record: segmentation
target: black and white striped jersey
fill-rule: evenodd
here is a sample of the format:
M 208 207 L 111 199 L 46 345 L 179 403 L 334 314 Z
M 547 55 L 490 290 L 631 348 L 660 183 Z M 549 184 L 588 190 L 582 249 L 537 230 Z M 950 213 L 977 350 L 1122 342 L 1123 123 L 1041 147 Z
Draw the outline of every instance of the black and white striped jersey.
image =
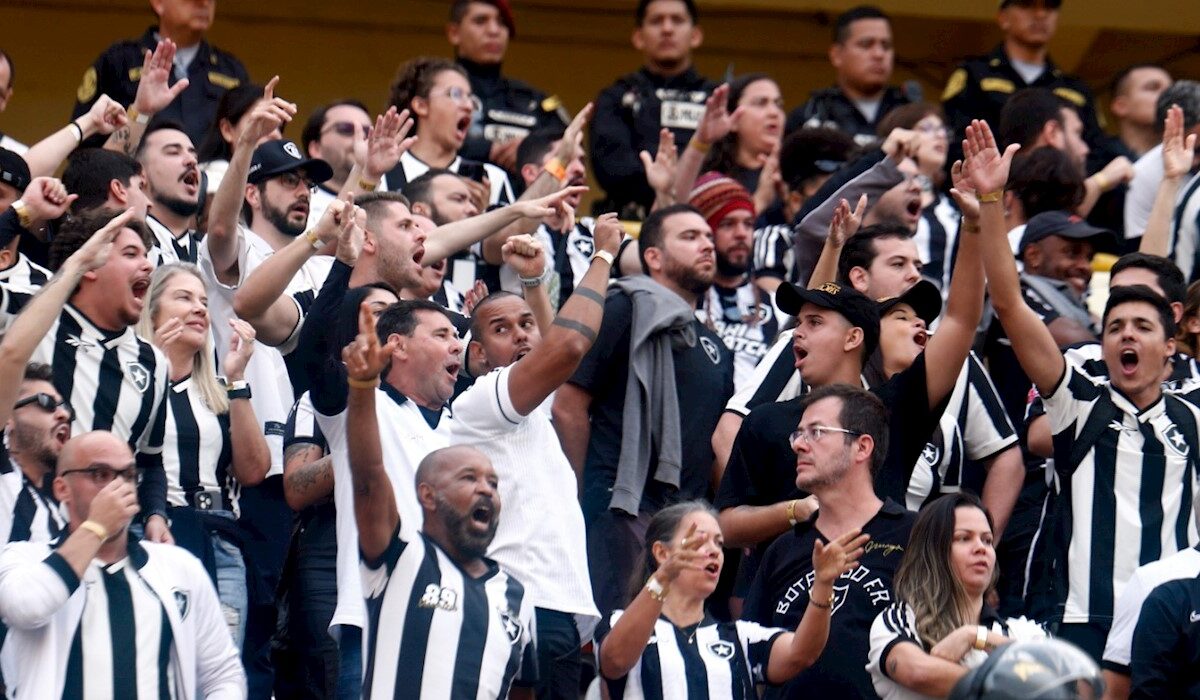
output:
M 98 568 L 95 584 L 88 586 L 82 613 L 67 662 L 63 695 L 64 700 L 99 700 L 103 698 L 128 698 L 132 700 L 147 700 L 176 697 L 175 677 L 171 670 L 173 632 L 163 603 L 141 576 L 129 557 L 106 566 L 96 559 L 89 566 Z
M 363 699 L 438 698 L 470 699 L 505 698 L 519 674 L 522 683 L 536 679 L 536 654 L 532 628 L 534 609 L 521 583 L 487 558 L 488 572 L 476 579 L 465 573 L 443 550 L 422 533 L 410 543 L 400 538 L 399 528 L 387 550 L 375 561 L 361 561 L 362 586 L 367 599 L 367 628 L 365 632 Z
M 48 364 L 52 367 L 55 387 L 76 412 L 71 434 L 78 435 L 94 430 L 108 430 L 127 442 L 135 453 L 158 455 L 162 450 L 165 422 L 168 363 L 161 351 L 142 338 L 130 326 L 116 333 L 99 329 L 81 312 L 68 304 L 37 347 L 30 361 Z
M 40 288 L 49 280 L 53 273 L 41 266 L 35 263 L 23 254 L 19 253 L 16 262 L 8 268 L 0 271 L 0 284 L 11 284 L 19 287 Z
M 0 435 L 0 542 L 24 541 L 45 542 L 55 541 L 67 525 L 48 484 L 33 484 L 7 451 L 6 438 Z
M 152 215 L 147 215 L 145 222 L 151 233 L 153 244 L 147 252 L 147 257 L 155 268 L 163 265 L 176 262 L 196 263 L 198 258 L 199 246 L 193 231 L 187 231 L 181 236 L 177 237 L 162 223 Z
M 615 680 L 605 679 L 609 697 L 615 700 L 644 700 L 699 698 L 753 700 L 758 697 L 756 686 L 765 683 L 772 645 L 786 630 L 747 621 L 719 622 L 706 613 L 705 619 L 693 626 L 680 629 L 664 617 L 659 618 L 638 662 L 625 677 Z M 597 631 L 596 655 L 598 660 L 604 640 L 624 611 L 616 609 Z
M 958 233 L 961 219 L 961 215 L 951 198 L 941 193 L 937 193 L 935 201 L 923 209 L 913 239 L 918 249 L 920 260 L 924 262 L 921 274 L 933 280 L 942 292 L 943 298 L 947 297 L 958 245 Z
M 194 387 L 191 375 L 171 384 L 168 396 L 168 407 L 163 452 L 163 464 L 167 477 L 167 497 L 169 505 L 179 507 L 197 505 L 192 501 L 199 492 L 220 491 L 226 509 L 238 516 L 237 503 L 238 489 L 229 471 L 232 458 L 229 413 L 217 415 L 204 402 Z
M 1198 539 L 1194 504 L 1200 482 L 1197 459 L 1200 407 L 1166 392 L 1153 404 L 1140 410 L 1105 380 L 1089 376 L 1068 360 L 1063 378 L 1051 394 L 1043 397 L 1054 440 L 1054 464 L 1060 484 L 1048 546 L 1054 566 L 1055 617 L 1066 623 L 1112 624 L 1115 601 L 1139 566 L 1195 545 Z

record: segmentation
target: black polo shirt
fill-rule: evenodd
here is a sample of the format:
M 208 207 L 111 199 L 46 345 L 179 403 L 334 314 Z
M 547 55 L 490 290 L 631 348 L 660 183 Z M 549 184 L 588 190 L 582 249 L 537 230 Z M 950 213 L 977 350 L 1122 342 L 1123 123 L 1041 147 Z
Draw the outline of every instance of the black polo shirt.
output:
M 870 629 L 877 615 L 893 603 L 892 581 L 904 553 L 916 515 L 889 498 L 862 530 L 871 538 L 857 567 L 834 582 L 834 601 L 829 635 L 824 652 L 817 662 L 784 686 L 768 688 L 766 698 L 844 698 L 875 697 L 871 679 L 866 670 Z M 815 515 L 780 537 L 768 548 L 745 603 L 743 618 L 763 624 L 794 630 L 803 617 L 815 576 L 811 557 L 816 539 L 828 542 L 829 538 L 817 530 Z

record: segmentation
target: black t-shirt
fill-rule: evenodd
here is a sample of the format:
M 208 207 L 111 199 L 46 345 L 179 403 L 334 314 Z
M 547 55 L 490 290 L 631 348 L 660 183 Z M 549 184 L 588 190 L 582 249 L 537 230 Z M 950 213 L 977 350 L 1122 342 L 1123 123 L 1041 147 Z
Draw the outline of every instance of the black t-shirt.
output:
M 867 666 L 870 628 L 878 613 L 893 603 L 892 580 L 904 553 L 916 515 L 889 498 L 863 529 L 871 538 L 857 567 L 838 578 L 834 584 L 835 597 L 828 640 L 824 652 L 815 663 L 783 687 L 769 687 L 765 698 L 876 698 Z M 743 619 L 794 631 L 805 612 L 814 580 L 812 553 L 816 538 L 828 543 L 828 538 L 817 530 L 815 516 L 777 539 L 768 549 L 745 603 Z
M 716 499 L 716 508 L 721 509 L 743 505 L 761 506 L 774 504 L 802 494 L 795 486 L 796 456 L 790 445 L 789 436 L 797 427 L 802 416 L 802 396 L 788 400 L 765 404 L 754 408 L 743 422 L 736 439 Z M 946 402 L 930 411 L 927 390 L 925 355 L 921 353 L 910 367 L 872 390 L 890 411 L 888 451 L 883 464 L 875 476 L 876 491 L 880 497 L 904 502 L 908 481 L 921 454 L 937 427 Z
M 643 512 L 653 512 L 671 502 L 705 497 L 708 492 L 714 455 L 710 441 L 725 405 L 733 392 L 733 357 L 718 336 L 698 321 L 692 321 L 698 340 L 693 347 L 675 348 L 673 353 L 675 378 L 679 405 L 683 468 L 678 491 L 653 479 L 654 469 L 650 468 L 641 506 Z M 589 392 L 594 397 L 590 407 L 591 433 L 585 465 L 582 503 L 584 514 L 589 521 L 609 507 L 620 455 L 632 321 L 632 301 L 626 294 L 614 294 L 607 297 L 603 321 L 596 341 L 569 382 Z M 657 464 L 657 452 L 653 449 L 650 464 Z

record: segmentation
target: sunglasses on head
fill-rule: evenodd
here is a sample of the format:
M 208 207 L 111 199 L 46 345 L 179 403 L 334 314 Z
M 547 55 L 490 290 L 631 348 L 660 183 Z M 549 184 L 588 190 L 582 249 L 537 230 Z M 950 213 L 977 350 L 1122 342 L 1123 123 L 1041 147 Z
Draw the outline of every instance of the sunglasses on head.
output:
M 323 129 L 323 134 L 332 131 L 341 136 L 348 137 L 354 137 L 357 128 L 362 128 L 364 138 L 369 138 L 372 128 L 370 125 L 361 126 L 352 122 L 344 121 L 339 121 L 331 124 Z
M 39 392 L 18 401 L 13 406 L 13 410 L 35 404 L 39 408 L 48 413 L 53 413 L 57 408 L 61 406 L 65 408 L 70 419 L 74 420 L 74 409 L 64 400 L 60 400 L 48 394 Z

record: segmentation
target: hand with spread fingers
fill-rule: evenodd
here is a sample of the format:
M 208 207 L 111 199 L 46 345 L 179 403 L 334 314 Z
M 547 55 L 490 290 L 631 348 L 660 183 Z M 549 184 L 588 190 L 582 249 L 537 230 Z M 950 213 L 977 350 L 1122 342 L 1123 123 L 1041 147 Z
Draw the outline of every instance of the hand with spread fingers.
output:
M 868 199 L 867 194 L 862 194 L 853 212 L 846 199 L 841 199 L 834 211 L 830 223 L 828 239 L 830 245 L 839 248 L 843 247 L 847 241 L 857 233 L 861 226 L 866 210 Z
M 648 151 L 640 151 L 639 156 L 645 170 L 647 182 L 657 195 L 669 194 L 674 189 L 677 168 L 678 152 L 674 136 L 669 129 L 664 128 L 660 130 L 658 150 L 652 158 Z
M 397 165 L 402 155 L 418 140 L 416 135 L 409 136 L 414 127 L 414 122 L 408 109 L 397 112 L 396 106 L 391 106 L 384 114 L 377 116 L 375 124 L 368 137 L 358 140 L 354 145 L 356 162 L 362 163 L 364 178 L 373 182 L 377 182 Z
M 160 39 L 153 51 L 146 49 L 133 107 L 138 113 L 151 117 L 165 109 L 189 86 L 189 80 L 185 78 L 179 80 L 173 85 L 169 84 L 173 69 L 173 63 L 177 49 L 176 44 L 171 39 Z
M 700 551 L 703 546 L 708 540 L 710 534 L 706 533 L 696 534 L 696 524 L 693 522 L 677 547 L 671 548 L 667 559 L 659 567 L 654 575 L 665 588 L 677 579 L 686 570 L 703 571 L 707 565 L 709 557 Z
M 817 582 L 831 585 L 841 575 L 854 569 L 864 553 L 864 547 L 870 539 L 870 535 L 862 533 L 860 529 L 854 529 L 827 543 L 823 543 L 820 539 L 815 540 L 812 559 Z
M 729 84 L 722 84 L 716 88 L 706 101 L 705 109 L 698 126 L 692 138 L 703 146 L 709 146 L 723 138 L 728 134 L 743 112 L 743 107 L 736 108 L 732 114 L 728 110 L 728 101 L 730 89 Z
M 1192 169 L 1194 162 L 1197 136 L 1194 132 L 1185 136 L 1183 109 L 1178 105 L 1172 105 L 1168 110 L 1164 123 L 1162 146 L 1163 174 L 1165 179 L 1179 180 L 1185 177 Z
M 974 184 L 977 192 L 986 195 L 1002 192 L 1007 182 L 1013 157 L 1020 148 L 1019 144 L 1010 144 L 1001 154 L 989 125 L 983 120 L 973 120 L 966 130 L 966 137 L 963 142 L 963 147 L 965 159 L 963 168 L 966 174 Z

